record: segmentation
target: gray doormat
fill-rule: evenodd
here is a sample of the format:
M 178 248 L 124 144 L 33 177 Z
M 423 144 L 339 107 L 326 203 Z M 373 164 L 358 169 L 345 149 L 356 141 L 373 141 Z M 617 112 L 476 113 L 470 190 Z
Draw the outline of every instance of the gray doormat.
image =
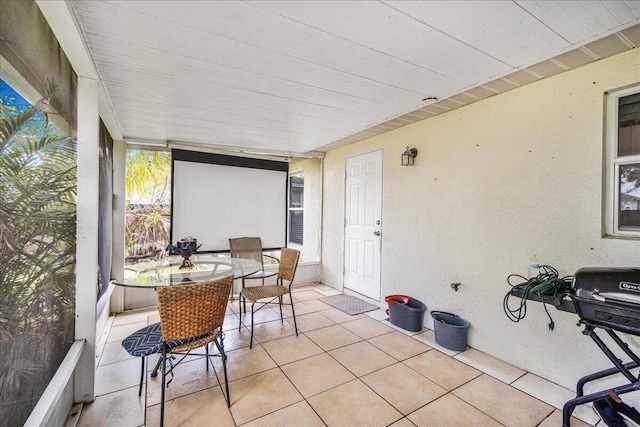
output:
M 371 311 L 378 309 L 378 307 L 352 296 L 341 294 L 321 298 L 318 300 L 344 312 L 351 315 L 355 315 Z

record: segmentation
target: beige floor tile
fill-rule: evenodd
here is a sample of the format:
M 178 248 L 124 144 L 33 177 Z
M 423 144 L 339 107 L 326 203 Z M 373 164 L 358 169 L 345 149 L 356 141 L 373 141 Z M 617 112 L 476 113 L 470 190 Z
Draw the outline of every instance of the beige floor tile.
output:
M 138 395 L 138 387 L 132 387 L 102 396 L 96 397 L 95 401 L 84 406 L 79 420 L 78 427 L 90 427 L 106 425 L 109 426 L 136 427 L 144 424 L 145 406 L 145 398 L 144 393 L 140 398 Z
M 224 331 L 224 343 L 225 351 L 227 352 L 241 348 L 249 347 L 250 343 L 250 332 L 244 327 L 240 332 L 236 329 Z
M 238 425 L 243 424 L 269 414 L 303 400 L 302 397 L 291 383 L 285 376 L 280 369 L 273 369 L 231 383 L 231 400 L 232 404 L 231 409 L 235 420 Z
M 119 342 L 134 332 L 138 330 L 147 326 L 146 320 L 138 322 L 129 323 L 118 326 L 112 327 L 109 333 L 106 343 L 115 342 Z
M 280 366 L 316 355 L 323 352 L 323 350 L 307 337 L 301 333 L 298 337 L 294 335 L 287 337 L 267 342 L 262 345 L 267 352 L 273 359 Z
M 95 384 L 95 392 L 98 397 L 102 395 L 131 387 L 138 387 L 140 382 L 141 359 L 138 357 L 124 361 L 101 366 L 96 369 Z
M 247 347 L 236 350 L 226 352 L 228 357 L 227 362 L 227 369 L 229 380 L 232 381 L 272 369 L 277 366 L 275 363 L 262 347 L 261 345 L 255 343 L 252 349 Z M 215 358 L 214 361 L 219 378 L 223 379 L 222 366 L 220 358 Z
M 446 390 L 401 363 L 397 363 L 360 378 L 364 382 L 381 396 L 389 403 L 402 413 L 406 415 L 412 412 L 443 395 L 448 392 Z
M 575 408 L 572 414 L 573 418 L 578 419 L 590 425 L 596 425 L 600 419 L 599 415 L 594 411 L 592 403 L 587 403 L 589 404 L 580 405 Z M 600 424 L 603 425 L 603 423 Z
M 325 284 L 322 284 L 318 283 L 318 284 L 314 286 L 314 290 L 319 291 L 317 292 L 332 291 L 336 290 L 336 289 L 332 287 Z
M 227 309 L 225 315 L 235 314 L 237 315 L 239 310 L 239 306 L 238 304 L 239 298 L 238 294 L 234 293 L 233 300 L 234 301 L 229 301 L 227 305 Z
M 454 358 L 467 364 L 505 383 L 510 384 L 517 379 L 524 375 L 527 372 L 491 356 L 472 348 L 468 348 L 467 350 L 456 355 Z
M 273 413 L 260 418 L 243 425 L 243 427 L 290 427 L 294 426 L 299 427 L 324 427 L 325 425 L 307 402 L 303 401 L 281 409 Z
M 266 307 L 254 312 L 254 325 L 256 324 L 278 320 L 280 320 L 280 315 L 278 309 L 274 310 L 270 307 Z M 247 303 L 247 312 L 242 314 L 242 322 L 245 326 L 250 327 L 251 323 L 251 305 Z M 255 308 L 259 308 L 258 305 L 260 304 L 256 304 Z
M 448 394 L 407 416 L 416 426 L 423 427 L 464 427 L 468 426 L 479 427 L 498 427 L 503 425 L 452 394 Z
M 254 349 L 249 349 L 250 330 L 244 326 L 238 333 L 238 300 L 229 305 L 224 328 L 233 408 L 227 409 L 219 382 L 222 378 L 220 357 L 213 358 L 218 377 L 211 370 L 208 375 L 202 357 L 192 356 L 176 368 L 174 379 L 167 390 L 168 402 L 168 425 L 209 425 L 214 418 L 216 425 L 287 426 L 291 425 L 328 426 L 391 425 L 395 427 L 428 426 L 532 426 L 549 427 L 561 424 L 562 412 L 559 408 L 574 395 L 569 391 L 471 348 L 463 352 L 451 351 L 436 344 L 434 331 L 408 332 L 390 324 L 383 309 L 351 317 L 317 299 L 338 291 L 324 285 L 294 287 L 295 306 L 301 334 L 296 338 L 290 306 L 283 306 L 285 325 L 281 323 L 277 306 L 265 308 L 256 313 Z M 147 401 L 147 425 L 158 425 L 160 390 L 160 378 L 148 379 L 148 390 L 138 399 L 140 359 L 128 355 L 121 347 L 121 339 L 153 320 L 158 311 L 145 309 L 110 318 L 110 331 L 102 335 L 106 342 L 96 374 L 97 401 L 85 406 L 79 425 L 108 425 L 140 426 L 144 421 L 144 397 Z M 599 419 L 588 404 L 575 409 L 571 425 L 581 427 L 598 424 Z M 148 371 L 154 368 L 156 355 L 149 358 Z
M 119 326 L 130 323 L 134 323 L 146 321 L 148 316 L 153 315 L 157 315 L 158 312 L 156 308 L 151 310 L 147 309 L 143 309 L 139 310 L 126 311 L 122 313 L 118 313 L 115 317 L 113 321 L 112 326 Z
M 448 390 L 452 390 L 469 381 L 481 375 L 481 372 L 465 364 L 443 354 L 435 349 L 403 361 L 406 365 Z
M 192 354 L 187 355 L 182 363 L 190 362 L 195 361 L 200 361 L 204 369 L 204 361 L 205 347 L 200 347 L 202 348 L 194 349 Z M 153 371 L 160 357 L 160 354 L 154 354 L 147 357 L 145 364 L 146 371 L 149 372 Z M 217 348 L 215 348 L 215 344 L 210 344 L 210 348 L 211 354 L 218 354 Z M 176 360 L 180 360 L 185 355 L 181 354 L 175 354 Z
M 172 378 L 170 373 L 165 381 L 171 381 L 165 391 L 166 401 L 171 400 L 189 394 L 204 390 L 218 385 L 219 383 L 214 369 L 210 366 L 208 372 L 204 358 L 198 360 L 180 363 L 174 369 Z M 162 378 L 160 374 L 154 378 L 150 378 L 150 373 L 147 377 L 147 406 L 155 405 L 161 401 L 161 386 Z M 223 376 L 220 381 L 224 381 Z
M 387 309 L 377 309 L 379 310 L 374 310 L 363 314 L 374 319 L 380 321 L 387 319 L 389 317 L 385 310 Z
M 329 326 L 335 325 L 336 323 L 319 313 L 311 313 L 303 315 L 296 316 L 297 324 L 299 331 L 306 332 L 317 329 L 322 328 Z
M 303 302 L 296 301 L 294 300 L 294 307 L 296 316 L 300 316 L 306 314 L 313 313 L 316 311 L 310 307 Z M 285 301 L 287 304 L 283 306 L 283 316 L 285 319 L 292 318 L 293 315 L 291 307 L 289 303 L 288 297 L 285 297 Z M 292 320 L 289 322 L 293 324 Z
M 324 328 L 314 330 L 306 333 L 305 335 L 326 351 L 331 350 L 361 341 L 362 339 L 339 325 L 335 325 Z
M 366 341 L 356 343 L 330 351 L 329 354 L 358 377 L 365 375 L 398 362 L 393 358 Z
M 542 422 L 538 427 L 554 427 L 561 426 L 563 417 L 562 414 L 562 410 L 556 409 L 553 413 Z M 575 417 L 571 417 L 570 422 L 571 427 L 588 427 L 596 424 L 589 424 Z M 607 426 L 602 422 L 597 426 L 604 427 Z
M 350 315 L 339 310 L 334 308 L 330 308 L 327 310 L 323 310 L 322 315 L 332 320 L 337 323 L 346 322 L 359 319 L 364 318 L 364 314 Z
M 483 375 L 453 391 L 455 395 L 503 424 L 510 426 L 536 426 L 549 416 L 555 409 L 549 405 L 534 398 L 487 375 Z
M 370 427 L 381 426 L 386 426 L 402 418 L 402 414 L 395 409 L 363 383 L 359 380 L 355 380 L 310 398 L 308 402 L 328 426 L 366 426 Z
M 380 322 L 385 325 L 395 330 L 404 334 L 404 335 L 411 336 L 418 334 L 425 331 L 425 329 L 421 329 L 420 331 L 409 331 L 393 324 L 387 320 L 381 320 Z
M 511 384 L 514 388 L 522 391 L 559 409 L 562 409 L 566 401 L 575 397 L 575 392 L 560 386 L 533 374 L 527 373 L 516 381 Z
M 424 331 L 412 336 L 416 339 L 445 354 L 452 357 L 461 352 L 459 351 L 450 350 L 438 344 L 435 339 L 435 335 L 433 330 L 424 330 Z
M 318 292 L 322 293 L 324 297 L 325 296 L 340 295 L 343 293 L 337 290 L 319 290 Z
M 308 306 L 314 310 L 314 311 L 321 312 L 332 308 L 332 307 L 325 303 L 317 299 L 311 299 L 309 300 L 304 300 L 304 304 Z
M 372 337 L 395 331 L 393 329 L 369 317 L 364 317 L 364 318 L 342 323 L 341 326 L 342 326 L 359 336 L 365 339 L 374 338 Z
M 409 418 L 405 417 L 394 423 L 389 426 L 392 427 L 415 427 L 415 424 L 408 419 Z
M 196 393 L 190 394 L 174 400 L 169 401 L 165 401 L 165 425 L 173 427 L 200 426 L 213 425 L 223 427 L 234 427 L 234 421 L 228 408 L 222 390 L 218 387 L 214 387 Z M 160 423 L 160 404 L 147 407 L 147 413 L 146 426 L 158 426 Z
M 575 392 L 558 385 L 535 375 L 528 373 L 510 385 L 511 386 L 559 409 L 563 409 L 565 402 L 575 397 Z M 591 424 L 596 424 L 600 418 L 593 410 L 592 404 L 587 404 L 576 407 L 573 413 L 574 417 Z
M 315 282 L 317 283 L 296 284 L 293 285 L 292 290 L 294 292 L 299 292 L 311 290 L 318 290 L 318 285 L 316 284 L 320 282 Z
M 284 373 L 304 397 L 307 398 L 335 387 L 355 379 L 355 376 L 352 374 L 334 359 L 326 353 L 324 353 L 289 364 L 281 367 Z
M 121 342 L 112 342 L 105 344 L 102 354 L 100 358 L 99 365 L 104 365 L 118 362 L 130 359 L 137 358 L 137 357 L 129 355 L 126 350 L 122 347 Z
M 318 299 L 323 297 L 326 296 L 314 290 L 308 289 L 310 290 L 296 290 L 293 294 L 295 300 L 300 301 L 305 301 Z
M 293 335 L 295 336 L 295 327 L 288 322 L 281 322 L 279 319 L 275 321 L 258 324 L 254 325 L 254 340 L 257 339 L 261 343 L 265 343 L 277 339 Z
M 404 334 L 398 331 L 377 336 L 368 340 L 369 342 L 393 357 L 399 360 L 403 360 L 431 350 L 431 347 Z
M 223 322 L 223 331 L 233 330 L 237 330 L 239 325 L 239 319 L 236 314 L 232 314 L 230 315 L 226 315 Z

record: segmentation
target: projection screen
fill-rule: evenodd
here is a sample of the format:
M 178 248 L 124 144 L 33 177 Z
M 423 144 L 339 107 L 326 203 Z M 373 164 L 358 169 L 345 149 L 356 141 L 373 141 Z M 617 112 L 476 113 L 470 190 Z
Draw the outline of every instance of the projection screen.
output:
M 172 154 L 172 195 L 171 238 L 173 243 L 186 237 L 195 237 L 202 246 L 199 251 L 221 252 L 229 250 L 228 238 L 247 237 L 261 237 L 264 249 L 278 249 L 286 246 L 287 196 L 288 163 L 284 162 L 188 151 L 173 149 Z

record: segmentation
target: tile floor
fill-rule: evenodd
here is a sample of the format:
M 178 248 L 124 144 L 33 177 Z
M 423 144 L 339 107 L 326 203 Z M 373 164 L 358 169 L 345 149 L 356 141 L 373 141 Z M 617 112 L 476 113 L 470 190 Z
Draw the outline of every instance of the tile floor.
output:
M 224 326 L 232 407 L 227 409 L 219 380 L 220 360 L 215 358 L 215 370 L 205 371 L 203 358 L 190 357 L 176 368 L 174 378 L 167 390 L 166 419 L 167 426 L 395 426 L 560 426 L 562 422 L 562 404 L 573 396 L 572 392 L 471 348 L 463 352 L 453 352 L 436 345 L 433 331 L 425 329 L 417 334 L 396 328 L 387 321 L 383 309 L 352 317 L 319 301 L 324 296 L 338 293 L 330 287 L 319 284 L 294 288 L 299 334 L 296 338 L 289 307 L 283 326 L 276 310 L 266 308 L 256 314 L 254 349 L 249 349 L 249 331 L 245 328 L 238 332 L 237 302 L 229 306 Z M 123 337 L 157 319 L 157 311 L 137 311 L 112 317 L 104 349 L 99 357 L 96 375 L 96 401 L 85 406 L 79 421 L 79 426 L 155 426 L 159 424 L 160 379 L 147 376 L 142 396 L 138 397 L 140 359 L 129 356 L 119 344 Z M 576 408 L 571 426 L 596 426 L 599 420 L 589 406 Z

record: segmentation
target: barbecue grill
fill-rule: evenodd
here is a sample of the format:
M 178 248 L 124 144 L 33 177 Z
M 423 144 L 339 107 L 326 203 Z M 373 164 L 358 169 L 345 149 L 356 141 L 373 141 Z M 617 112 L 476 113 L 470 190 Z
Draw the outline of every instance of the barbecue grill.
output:
M 589 267 L 579 269 L 574 275 L 571 287 L 562 294 L 551 298 L 533 296 L 536 300 L 552 304 L 559 310 L 576 313 L 580 318 L 577 326 L 584 325 L 583 334 L 589 336 L 611 361 L 614 367 L 587 375 L 578 380 L 576 397 L 566 402 L 563 408 L 563 427 L 569 427 L 571 415 L 576 406 L 606 398 L 612 395 L 617 395 L 640 390 L 640 378 L 635 377 L 630 370 L 640 366 L 640 359 L 618 335 L 616 331 L 640 336 L 640 269 L 630 268 L 601 268 Z M 613 375 L 622 373 L 630 383 L 584 396 L 583 390 L 586 383 Z M 594 330 L 598 328 L 604 330 L 631 361 L 623 363 L 601 339 Z

